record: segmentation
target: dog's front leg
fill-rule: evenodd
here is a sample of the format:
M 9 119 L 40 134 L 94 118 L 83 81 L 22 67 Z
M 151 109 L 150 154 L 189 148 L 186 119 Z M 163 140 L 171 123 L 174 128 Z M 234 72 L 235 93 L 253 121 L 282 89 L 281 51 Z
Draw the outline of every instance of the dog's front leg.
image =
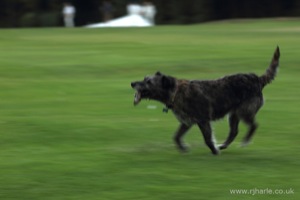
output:
M 219 154 L 219 150 L 215 147 L 213 134 L 211 128 L 210 123 L 208 122 L 199 122 L 198 125 L 203 135 L 206 145 L 210 148 L 211 152 L 215 155 Z
M 184 145 L 182 143 L 181 139 L 185 133 L 189 130 L 191 126 L 186 125 L 182 123 L 181 123 L 179 127 L 174 136 L 174 140 L 178 149 L 183 152 L 186 152 L 187 151 L 187 147 Z

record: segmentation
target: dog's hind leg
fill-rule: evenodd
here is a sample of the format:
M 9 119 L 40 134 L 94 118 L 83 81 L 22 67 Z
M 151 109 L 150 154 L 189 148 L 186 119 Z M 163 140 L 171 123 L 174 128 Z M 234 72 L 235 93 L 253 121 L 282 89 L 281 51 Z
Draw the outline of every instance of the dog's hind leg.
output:
M 175 134 L 174 139 L 175 142 L 178 149 L 183 152 L 187 151 L 187 147 L 184 145 L 182 143 L 181 139 L 184 135 L 190 128 L 191 126 L 186 125 L 182 123 L 181 123 L 178 129 Z
M 211 152 L 215 155 L 219 154 L 219 150 L 215 147 L 215 144 L 213 135 L 211 127 L 209 122 L 201 122 L 199 123 L 198 124 L 198 125 L 203 135 L 206 145 L 210 148 Z
M 238 133 L 238 125 L 240 120 L 236 113 L 231 113 L 229 117 L 229 119 L 230 131 L 228 136 L 226 140 L 223 144 L 219 146 L 219 149 L 225 149 L 233 142 L 236 137 Z

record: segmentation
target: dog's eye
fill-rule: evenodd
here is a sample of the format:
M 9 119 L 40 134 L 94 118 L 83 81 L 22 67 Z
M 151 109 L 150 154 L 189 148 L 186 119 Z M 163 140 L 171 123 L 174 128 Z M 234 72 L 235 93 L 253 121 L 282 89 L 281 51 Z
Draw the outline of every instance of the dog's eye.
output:
M 152 83 L 150 79 L 145 82 L 150 85 L 152 84 Z

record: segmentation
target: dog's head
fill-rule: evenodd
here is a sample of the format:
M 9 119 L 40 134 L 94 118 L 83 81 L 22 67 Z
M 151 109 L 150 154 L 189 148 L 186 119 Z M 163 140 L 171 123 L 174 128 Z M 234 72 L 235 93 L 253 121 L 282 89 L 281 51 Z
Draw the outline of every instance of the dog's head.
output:
M 168 103 L 171 92 L 174 90 L 176 83 L 176 79 L 170 76 L 163 75 L 162 73 L 158 72 L 155 73 L 155 74 L 151 76 L 147 76 L 141 81 L 136 81 L 131 83 L 131 87 L 136 90 L 135 96 L 134 99 L 134 105 L 136 105 L 143 99 L 150 99 L 159 101 L 163 103 Z

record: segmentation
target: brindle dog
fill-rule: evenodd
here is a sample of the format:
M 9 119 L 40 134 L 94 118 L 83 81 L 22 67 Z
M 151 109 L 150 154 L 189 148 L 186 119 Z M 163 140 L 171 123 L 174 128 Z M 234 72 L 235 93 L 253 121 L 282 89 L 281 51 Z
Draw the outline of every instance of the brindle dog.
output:
M 179 121 L 180 125 L 175 135 L 174 139 L 177 146 L 181 151 L 187 151 L 186 147 L 182 144 L 181 139 L 186 132 L 190 129 L 192 125 L 197 124 L 202 132 L 206 145 L 210 148 L 211 152 L 215 155 L 219 153 L 219 149 L 226 149 L 234 140 L 238 133 L 238 125 L 241 120 L 249 126 L 249 130 L 243 140 L 244 145 L 248 144 L 257 128 L 255 120 L 255 116 L 258 111 L 263 105 L 263 96 L 262 91 L 264 87 L 272 81 L 275 77 L 279 62 L 280 52 L 278 46 L 273 56 L 270 66 L 262 76 L 258 76 L 254 74 L 237 74 L 228 76 L 215 80 L 191 80 L 177 79 L 171 76 L 165 75 L 159 72 L 152 76 L 147 76 L 141 81 L 132 82 L 130 86 L 136 90 L 134 101 L 135 106 L 143 99 L 149 99 L 156 100 L 166 105 L 167 108 L 172 110 Z M 214 139 L 211 127 L 210 122 L 224 117 L 228 113 L 229 117 L 230 132 L 225 142 L 218 147 L 215 146 Z

